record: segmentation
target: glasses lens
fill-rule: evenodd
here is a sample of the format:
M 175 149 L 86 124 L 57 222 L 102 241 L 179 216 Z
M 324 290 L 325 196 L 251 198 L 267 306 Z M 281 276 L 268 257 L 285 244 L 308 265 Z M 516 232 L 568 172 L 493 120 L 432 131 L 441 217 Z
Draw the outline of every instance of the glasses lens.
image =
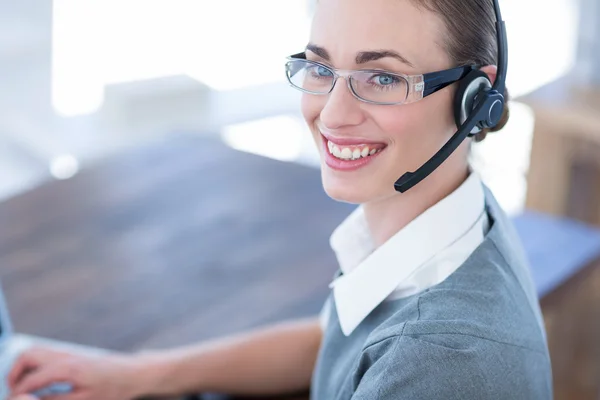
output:
M 361 71 L 353 74 L 351 81 L 351 85 L 356 94 L 363 99 L 372 102 L 386 104 L 396 104 L 405 102 L 408 95 L 408 82 L 401 76 L 384 72 L 373 72 Z
M 291 60 L 286 65 L 286 71 L 289 82 L 294 86 L 302 90 L 313 93 L 325 94 L 330 92 L 334 82 L 334 72 L 330 69 L 321 65 L 305 60 Z

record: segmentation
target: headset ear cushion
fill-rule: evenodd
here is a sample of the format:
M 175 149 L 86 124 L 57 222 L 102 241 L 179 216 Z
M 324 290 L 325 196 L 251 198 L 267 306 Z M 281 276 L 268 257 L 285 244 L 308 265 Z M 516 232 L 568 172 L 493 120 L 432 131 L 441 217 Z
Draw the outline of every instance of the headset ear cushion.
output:
M 454 100 L 454 111 L 455 121 L 458 128 L 465 122 L 474 108 L 474 101 L 477 94 L 484 90 L 490 90 L 492 85 L 487 74 L 479 70 L 474 70 L 465 76 L 459 83 Z M 476 128 L 470 133 L 478 133 L 482 128 Z

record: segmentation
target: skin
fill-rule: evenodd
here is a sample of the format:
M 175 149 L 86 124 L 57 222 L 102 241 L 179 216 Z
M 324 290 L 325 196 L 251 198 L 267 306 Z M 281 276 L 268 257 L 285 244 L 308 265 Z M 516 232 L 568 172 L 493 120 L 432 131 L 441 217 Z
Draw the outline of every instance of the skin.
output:
M 424 181 L 403 195 L 394 191 L 393 184 L 404 172 L 415 170 L 431 157 L 457 130 L 451 113 L 455 86 L 446 88 L 418 102 L 399 106 L 381 106 L 364 103 L 354 98 L 343 81 L 339 81 L 332 93 L 326 96 L 302 95 L 302 112 L 321 155 L 323 187 L 332 199 L 363 205 L 375 245 L 380 245 L 423 212 L 453 191 L 467 178 L 469 141 L 465 142 L 443 165 Z M 39 389 L 52 382 L 68 380 L 74 384 L 75 392 L 53 400 L 125 400 L 143 395 L 179 395 L 187 393 L 211 391 L 238 394 L 272 394 L 297 391 L 308 388 L 322 336 L 317 319 L 286 323 L 184 348 L 140 354 L 111 354 L 96 356 L 45 348 L 32 349 L 19 358 L 8 379 L 15 400 L 33 400 L 23 394 Z M 309 41 L 327 50 L 330 60 L 325 60 L 308 50 L 307 57 L 341 69 L 382 69 L 411 75 L 443 70 L 454 66 L 441 43 L 445 30 L 443 23 L 434 14 L 417 8 L 408 0 L 319 0 Z M 359 138 L 384 144 L 387 148 L 372 162 L 358 170 L 340 172 L 327 166 L 321 136 L 322 129 L 338 138 Z M 357 51 L 391 49 L 401 54 L 411 65 L 389 57 L 359 65 L 354 62 Z M 497 68 L 488 66 L 482 69 L 494 81 Z

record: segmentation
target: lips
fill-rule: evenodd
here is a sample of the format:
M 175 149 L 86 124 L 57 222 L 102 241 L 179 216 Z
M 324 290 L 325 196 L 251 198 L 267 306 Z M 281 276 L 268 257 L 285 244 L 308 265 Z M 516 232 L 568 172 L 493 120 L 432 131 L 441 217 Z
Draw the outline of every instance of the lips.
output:
M 368 165 L 384 151 L 387 145 L 383 143 L 360 139 L 347 139 L 333 138 L 330 140 L 322 133 L 323 150 L 325 154 L 325 162 L 331 169 L 342 171 L 353 171 L 359 169 Z
M 341 137 L 336 136 L 320 131 L 321 135 L 327 140 L 340 147 L 351 146 L 369 145 L 370 148 L 381 149 L 385 148 L 387 145 L 384 143 L 365 138 L 361 138 Z

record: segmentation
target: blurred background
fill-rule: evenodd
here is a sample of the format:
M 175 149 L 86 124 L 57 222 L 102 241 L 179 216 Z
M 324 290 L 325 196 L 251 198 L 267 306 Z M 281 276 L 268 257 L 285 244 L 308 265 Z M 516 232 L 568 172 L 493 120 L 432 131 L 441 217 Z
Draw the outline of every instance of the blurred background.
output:
M 182 131 L 199 135 L 221 135 L 230 146 L 282 160 L 316 166 L 315 151 L 298 112 L 298 93 L 287 88 L 282 66 L 286 56 L 302 49 L 307 41 L 313 0 L 257 0 L 250 2 L 231 0 L 212 2 L 193 0 L 107 0 L 101 1 L 53 0 L 4 1 L 0 2 L 0 88 L 0 199 L 29 189 L 44 180 L 68 178 L 84 165 L 118 151 Z M 510 58 L 509 89 L 515 101 L 510 125 L 502 134 L 485 141 L 477 150 L 475 156 L 478 166 L 507 209 L 516 213 L 525 203 L 535 114 L 528 99 L 561 101 L 572 85 L 598 81 L 600 38 L 597 27 L 598 5 L 592 0 L 529 0 L 525 1 L 507 0 L 501 5 L 509 28 Z M 508 151 L 512 157 L 509 163 L 504 161 Z
M 19 327 L 34 334 L 125 350 L 146 346 L 172 346 L 201 336 L 205 323 L 189 324 L 187 336 L 171 332 L 152 335 L 149 324 L 123 331 L 115 343 L 101 333 L 110 322 L 76 328 L 87 315 L 111 315 L 105 298 L 100 296 L 69 309 L 73 318 L 59 312 L 86 279 L 82 273 L 101 269 L 115 304 L 120 298 L 116 283 L 155 279 L 164 286 L 164 297 L 142 309 L 123 310 L 144 323 L 155 317 L 156 328 L 165 324 L 151 310 L 167 303 L 182 321 L 202 298 L 175 300 L 196 294 L 194 268 L 212 267 L 203 278 L 222 279 L 228 249 L 219 247 L 232 237 L 198 228 L 212 222 L 244 239 L 256 265 L 276 256 L 281 260 L 311 258 L 310 234 L 298 239 L 305 246 L 283 251 L 276 237 L 289 243 L 294 234 L 287 226 L 320 232 L 313 240 L 326 246 L 330 229 L 351 210 L 321 198 L 316 149 L 299 113 L 299 93 L 286 85 L 283 65 L 286 57 L 305 48 L 315 0 L 0 0 L 0 226 L 0 272 Z M 532 262 L 546 321 L 554 366 L 557 399 L 597 399 L 600 394 L 600 71 L 600 3 L 596 0 L 501 0 L 508 31 L 510 61 L 507 86 L 512 96 L 511 120 L 505 129 L 473 147 L 473 164 L 515 221 Z M 207 189 L 189 197 L 197 180 L 186 181 L 187 191 L 172 191 L 205 208 L 188 213 L 179 200 L 160 198 L 150 208 L 138 197 L 128 210 L 114 208 L 135 191 L 159 197 L 147 188 L 168 182 L 169 176 L 191 170 L 189 143 L 202 143 L 208 138 L 244 153 L 229 164 L 255 165 L 248 153 L 279 162 L 253 173 L 257 182 L 227 199 L 201 200 L 232 185 L 227 179 L 202 181 Z M 41 295 L 16 289 L 35 280 L 37 292 L 50 296 L 57 286 L 66 294 L 62 304 L 29 317 L 35 307 L 50 307 Z M 266 218 L 274 214 L 283 221 L 276 229 L 243 213 L 232 215 L 226 207 L 243 207 L 244 202 Z M 305 170 L 308 182 L 302 199 L 277 194 L 290 176 L 300 182 Z M 201 251 L 220 250 L 190 265 L 196 243 L 175 247 L 196 235 L 215 239 Z M 53 263 L 74 279 L 71 287 L 61 278 L 42 291 L 45 270 Z M 257 197 L 268 192 L 268 181 L 273 182 L 273 204 L 298 204 L 296 219 L 285 219 L 295 211 L 268 207 Z M 316 299 L 299 313 L 314 314 L 326 294 L 326 282 L 318 291 L 302 290 Z M 159 176 L 156 181 L 128 172 L 140 166 Z M 155 150 L 140 159 L 130 155 L 143 148 L 157 149 L 169 146 L 167 153 Z M 322 211 L 318 220 L 300 212 L 302 205 Z M 211 332 L 215 335 L 247 327 L 242 323 Z M 163 258 L 156 248 L 178 254 L 176 259 Z M 190 179 L 212 171 L 206 165 L 194 172 Z M 189 265 L 175 278 L 172 264 Z M 207 144 L 203 157 L 220 152 Z M 280 296 L 275 284 L 261 289 Z M 302 274 L 287 277 L 298 287 Z M 240 255 L 230 265 L 249 264 Z M 233 232 L 237 221 L 251 227 Z M 84 227 L 85 215 L 97 213 L 93 220 Z M 249 325 L 267 321 L 266 313 Z M 176 219 L 168 210 L 184 210 Z M 269 305 L 256 303 L 254 312 Z M 235 272 L 251 280 L 241 268 Z M 122 160 L 147 160 L 137 164 Z M 207 209 L 217 213 L 205 218 Z M 165 219 L 151 219 L 154 212 Z

